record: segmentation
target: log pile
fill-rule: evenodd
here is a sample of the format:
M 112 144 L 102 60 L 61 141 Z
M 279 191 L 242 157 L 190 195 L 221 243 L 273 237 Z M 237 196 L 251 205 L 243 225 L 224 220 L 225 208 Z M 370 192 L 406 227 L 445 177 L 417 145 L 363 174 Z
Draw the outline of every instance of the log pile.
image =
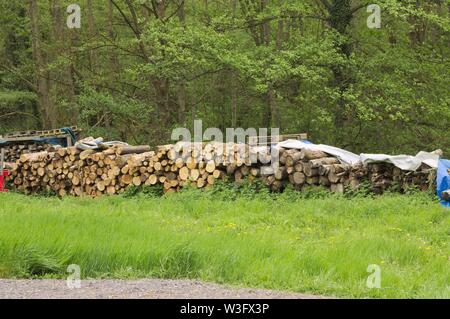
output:
M 295 189 L 300 190 L 306 185 L 321 185 L 329 188 L 334 192 L 344 192 L 344 187 L 348 182 L 349 166 L 340 163 L 338 159 L 320 151 L 305 149 L 300 150 L 296 149 L 280 149 L 279 165 L 273 169 L 273 174 L 263 176 L 263 182 L 274 191 L 281 191 L 288 182 L 293 185 Z M 265 171 L 270 170 L 267 167 Z
M 22 154 L 26 154 L 44 151 L 50 151 L 55 148 L 51 144 L 35 142 L 26 142 L 24 143 L 14 143 L 1 147 L 4 149 L 5 159 L 6 162 L 13 162 L 17 161 Z
M 105 150 L 80 150 L 75 147 L 63 148 L 53 151 L 43 151 L 35 153 L 21 155 L 12 174 L 12 181 L 17 189 L 27 194 L 45 191 L 55 191 L 61 196 L 68 194 L 79 196 L 83 195 L 98 196 L 104 194 L 111 194 L 122 193 L 129 186 L 151 185 L 162 184 L 165 192 L 173 192 L 188 184 L 201 188 L 213 185 L 217 179 L 227 179 L 231 174 L 238 183 L 246 176 L 259 176 L 259 169 L 252 167 L 250 149 L 244 145 L 241 147 L 236 144 L 209 143 L 189 144 L 176 143 L 178 144 L 158 146 L 153 152 L 148 145 L 136 146 L 126 146 L 112 147 Z
M 411 188 L 417 188 L 423 191 L 428 190 L 434 186 L 436 175 L 436 170 L 423 164 L 415 171 L 404 171 L 390 163 L 386 163 L 369 163 L 365 168 L 362 164 L 351 166 L 350 173 L 351 178 L 350 182 L 350 186 L 354 188 L 364 181 L 368 182 L 371 186 L 371 190 L 376 194 L 381 194 L 389 189 L 403 192 Z
M 80 150 L 75 147 L 53 149 L 21 155 L 11 176 L 13 185 L 19 190 L 27 194 L 45 191 L 53 191 L 62 196 L 68 194 L 79 196 L 85 195 L 94 196 L 122 193 L 129 185 L 162 185 L 165 192 L 174 192 L 189 184 L 199 188 L 210 187 L 219 179 L 240 183 L 246 180 L 250 182 L 259 177 L 272 191 L 282 191 L 286 185 L 290 184 L 299 192 L 306 185 L 322 185 L 334 192 L 343 193 L 347 187 L 357 189 L 364 181 L 369 182 L 375 193 L 381 193 L 395 185 L 400 185 L 399 191 L 412 186 L 417 186 L 424 190 L 429 188 L 434 177 L 435 170 L 424 166 L 415 172 L 403 171 L 389 163 L 374 163 L 366 166 L 360 165 L 351 166 L 342 164 L 337 158 L 321 151 L 306 149 L 279 149 L 279 161 L 269 166 L 271 155 L 269 147 L 253 147 L 245 144 L 223 143 L 212 142 L 208 143 L 180 143 L 158 146 L 152 151 L 148 145 L 134 146 L 117 145 L 103 150 Z

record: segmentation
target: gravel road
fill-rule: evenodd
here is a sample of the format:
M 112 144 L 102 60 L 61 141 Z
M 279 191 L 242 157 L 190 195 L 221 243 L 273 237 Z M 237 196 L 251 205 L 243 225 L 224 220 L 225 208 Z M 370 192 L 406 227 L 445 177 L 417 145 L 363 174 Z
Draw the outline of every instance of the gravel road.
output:
M 153 279 L 131 280 L 81 280 L 81 288 L 69 289 L 65 280 L 54 280 L 50 279 L 34 280 L 16 280 L 0 279 L 0 299 L 16 298 L 20 299 L 25 298 L 32 298 L 57 299 L 61 298 L 78 299 L 124 299 L 128 298 L 147 299 L 181 298 L 182 299 L 207 299 L 224 298 L 237 299 L 241 298 L 270 299 L 284 298 L 305 299 L 318 299 L 323 297 L 317 296 L 261 289 L 238 288 L 193 280 L 169 280 Z

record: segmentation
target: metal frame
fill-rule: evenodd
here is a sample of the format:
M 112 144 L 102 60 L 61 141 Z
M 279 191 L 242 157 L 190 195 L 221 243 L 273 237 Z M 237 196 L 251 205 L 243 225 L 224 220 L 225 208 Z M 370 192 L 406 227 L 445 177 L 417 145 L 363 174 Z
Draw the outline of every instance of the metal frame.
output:
M 4 139 L 21 138 L 28 138 L 35 137 L 33 138 L 55 137 L 60 136 L 67 135 L 67 133 L 61 129 L 53 129 L 51 130 L 35 130 L 19 131 L 3 134 L 5 135 L 0 135 L 0 138 Z M 78 133 L 80 131 L 77 126 L 71 126 L 70 128 L 74 133 Z
M 269 145 L 278 143 L 289 139 L 304 140 L 308 138 L 306 133 L 299 133 L 295 134 L 285 134 L 281 135 L 265 136 L 249 136 L 248 139 L 248 143 L 254 145 Z M 261 140 L 265 140 L 262 143 Z
M 66 134 L 62 135 L 57 135 L 51 136 L 53 135 L 43 136 L 37 136 L 17 137 L 3 137 L 1 138 L 3 141 L 15 143 L 16 142 L 25 142 L 29 141 L 32 142 L 39 138 L 53 138 L 51 137 L 58 138 L 66 138 L 67 142 L 67 146 L 72 146 L 72 140 L 70 135 L 69 134 Z

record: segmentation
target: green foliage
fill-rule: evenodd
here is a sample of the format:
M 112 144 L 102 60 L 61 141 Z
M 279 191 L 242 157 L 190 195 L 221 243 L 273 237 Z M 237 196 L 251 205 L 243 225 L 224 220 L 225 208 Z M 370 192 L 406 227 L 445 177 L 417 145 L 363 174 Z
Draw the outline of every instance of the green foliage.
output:
M 211 189 L 205 191 L 210 199 L 214 199 L 215 198 L 219 200 L 233 201 L 239 199 L 271 199 L 272 197 L 267 187 L 263 184 L 261 180 L 257 179 L 251 182 L 245 178 L 241 183 L 238 184 L 225 181 L 217 181 Z
M 155 185 L 142 185 L 138 186 L 132 185 L 126 188 L 124 193 L 121 194 L 125 198 L 131 198 L 137 196 L 147 197 L 152 198 L 160 197 L 164 194 L 163 191 L 163 185 L 159 184 Z
M 444 134 L 450 121 L 449 72 L 449 10 L 444 1 L 412 1 L 380 0 L 382 25 L 380 29 L 369 29 L 366 24 L 368 14 L 360 1 L 330 1 L 337 10 L 330 10 L 320 1 L 268 1 L 265 6 L 252 1 L 218 2 L 213 4 L 198 0 L 184 2 L 182 6 L 175 2 L 165 1 L 165 18 L 158 17 L 143 1 L 115 1 L 110 9 L 106 4 L 94 3 L 91 11 L 86 0 L 78 1 L 82 9 L 82 29 L 66 29 L 65 2 L 38 1 L 38 23 L 41 55 L 45 58 L 39 72 L 48 73 L 49 105 L 43 106 L 37 83 L 38 76 L 30 22 L 29 3 L 23 0 L 1 3 L 0 24 L 9 26 L 0 31 L 0 92 L 0 116 L 0 131 L 48 126 L 48 119 L 41 117 L 49 107 L 53 125 L 79 124 L 86 134 L 138 143 L 161 144 L 169 142 L 171 129 L 179 126 L 191 128 L 194 119 L 202 119 L 205 127 L 280 127 L 283 133 L 307 132 L 314 142 L 337 145 L 355 152 L 416 153 L 420 150 L 443 149 L 445 154 L 450 152 L 450 135 Z M 94 26 L 89 28 L 88 15 L 93 17 Z
M 368 181 L 364 181 L 359 184 L 357 188 L 352 188 L 349 186 L 346 187 L 344 191 L 344 196 L 347 198 L 352 198 L 363 197 L 361 198 L 370 197 L 374 197 L 373 189 L 372 188 L 372 184 Z

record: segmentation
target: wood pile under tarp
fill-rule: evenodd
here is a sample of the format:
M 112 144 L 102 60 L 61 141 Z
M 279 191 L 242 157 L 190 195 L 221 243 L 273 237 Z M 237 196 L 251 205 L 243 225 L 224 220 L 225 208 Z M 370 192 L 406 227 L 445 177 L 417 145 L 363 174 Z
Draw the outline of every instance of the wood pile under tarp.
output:
M 20 191 L 29 194 L 52 190 L 62 196 L 68 194 L 79 196 L 86 195 L 93 196 L 122 193 L 129 185 L 162 185 L 165 192 L 173 192 L 189 184 L 199 188 L 211 186 L 219 179 L 240 183 L 245 180 L 252 181 L 259 178 L 273 191 L 281 191 L 289 184 L 299 191 L 306 185 L 321 185 L 335 192 L 343 193 L 346 188 L 357 189 L 363 183 L 368 183 L 377 194 L 394 187 L 401 192 L 412 185 L 424 190 L 434 186 L 435 170 L 423 164 L 418 171 L 403 171 L 389 163 L 373 163 L 366 165 L 344 165 L 337 158 L 322 151 L 306 149 L 279 149 L 277 156 L 280 160 L 270 165 L 270 160 L 273 155 L 269 147 L 263 146 L 254 147 L 245 144 L 223 143 L 180 143 L 158 146 L 152 151 L 148 145 L 133 146 L 116 145 L 103 150 L 81 150 L 75 147 L 64 148 L 21 155 L 17 161 L 11 177 L 12 184 Z
M 389 189 L 403 191 L 409 188 L 414 187 L 424 190 L 434 187 L 434 183 L 436 176 L 436 169 L 431 168 L 424 164 L 417 171 L 405 171 L 389 163 L 380 162 L 378 163 L 370 163 L 365 166 L 361 164 L 351 165 L 342 164 L 338 159 L 322 151 L 306 149 L 280 149 L 280 155 L 278 167 L 274 169 L 274 174 L 263 175 L 263 181 L 274 191 L 281 191 L 289 182 L 295 189 L 300 190 L 306 185 L 321 185 L 328 188 L 333 192 L 343 193 L 346 188 L 354 189 L 358 189 L 363 182 L 370 185 L 372 191 L 378 195 Z

